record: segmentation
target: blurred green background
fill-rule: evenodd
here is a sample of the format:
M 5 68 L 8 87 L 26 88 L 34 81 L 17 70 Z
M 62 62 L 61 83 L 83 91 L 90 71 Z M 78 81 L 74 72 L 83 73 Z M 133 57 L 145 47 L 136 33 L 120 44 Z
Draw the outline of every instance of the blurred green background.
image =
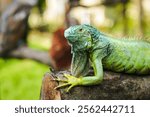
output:
M 40 91 L 43 75 L 47 72 L 49 72 L 49 66 L 32 60 L 24 59 L 17 59 L 13 58 L 5 59 L 0 58 L 0 99 L 4 100 L 7 99 L 15 99 L 19 100 L 21 99 L 26 100 L 26 99 L 30 100 L 34 99 L 35 100 L 39 99 L 40 95 Z M 48 50 L 49 48 L 49 39 L 38 32 L 33 32 L 29 34 L 28 38 L 32 38 L 33 39 L 28 39 L 29 41 L 28 43 L 31 48 L 43 50 Z
M 122 36 L 128 37 L 132 37 L 144 39 L 150 39 L 150 32 L 150 6 L 149 8 L 150 1 L 148 0 L 142 0 L 129 0 L 127 4 L 124 6 L 120 3 L 114 5 L 109 3 L 104 5 L 98 5 L 105 0 L 78 0 L 84 6 L 74 7 L 70 13 L 72 17 L 76 18 L 80 23 L 89 23 L 93 25 L 102 31 L 109 34 L 119 38 L 124 37 Z M 43 76 L 46 72 L 49 72 L 49 66 L 32 60 L 22 59 L 9 58 L 9 59 L 4 58 L 0 58 L 0 100 L 7 99 L 24 99 L 24 100 L 28 99 L 35 100 L 39 99 L 40 94 L 40 90 Z M 30 31 L 27 38 L 29 48 L 30 47 L 39 50 L 49 51 L 51 44 L 51 39 L 54 31 L 65 24 L 65 6 L 68 0 L 60 0 L 59 2 L 55 0 L 43 0 L 46 3 L 40 3 L 32 9 L 29 18 L 28 22 L 30 27 Z M 7 0 L 8 3 L 11 3 L 11 0 Z M 43 10 L 42 13 L 39 8 Z M 0 0 L 2 2 L 6 0 Z M 124 10 L 126 11 L 124 16 Z M 87 6 L 89 7 L 82 7 Z M 142 8 L 141 6 L 142 3 Z

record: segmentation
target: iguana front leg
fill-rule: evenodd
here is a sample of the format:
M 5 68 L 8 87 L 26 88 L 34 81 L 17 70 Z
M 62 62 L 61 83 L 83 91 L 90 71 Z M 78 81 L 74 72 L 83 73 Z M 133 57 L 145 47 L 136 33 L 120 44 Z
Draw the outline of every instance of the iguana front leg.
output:
M 63 85 L 60 85 L 55 88 L 55 89 L 60 88 L 65 86 L 69 86 L 68 90 L 67 88 L 67 93 L 72 87 L 81 85 L 83 86 L 96 85 L 101 83 L 103 79 L 103 71 L 101 59 L 97 58 L 93 60 L 92 59 L 92 64 L 94 71 L 94 76 L 89 76 L 83 77 L 81 76 L 78 78 L 71 75 L 66 75 L 64 76 L 68 79 L 66 80 L 61 81 L 63 80 L 60 81 L 65 82 Z

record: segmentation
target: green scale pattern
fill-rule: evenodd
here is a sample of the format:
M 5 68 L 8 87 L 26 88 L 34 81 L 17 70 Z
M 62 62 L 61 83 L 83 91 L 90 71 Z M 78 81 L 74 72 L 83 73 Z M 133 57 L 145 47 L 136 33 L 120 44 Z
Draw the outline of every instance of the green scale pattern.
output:
M 106 69 L 117 72 L 122 72 L 130 74 L 139 74 L 137 75 L 144 74 L 150 74 L 150 44 L 146 42 L 140 41 L 129 40 L 125 40 L 119 39 L 121 40 L 114 39 L 107 37 L 113 49 L 109 55 L 104 58 L 102 64 L 103 62 L 103 67 Z

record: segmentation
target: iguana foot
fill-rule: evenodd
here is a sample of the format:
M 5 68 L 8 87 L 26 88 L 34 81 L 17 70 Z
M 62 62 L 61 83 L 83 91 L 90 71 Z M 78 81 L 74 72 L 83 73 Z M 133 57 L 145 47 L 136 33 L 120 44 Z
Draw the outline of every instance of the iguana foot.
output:
M 67 89 L 67 92 L 69 92 L 71 88 L 73 88 L 74 86 L 80 85 L 80 82 L 81 82 L 80 78 L 77 78 L 73 76 L 68 74 L 64 74 L 64 75 L 67 79 L 64 80 L 57 78 L 56 81 L 58 81 L 58 82 L 64 82 L 65 83 L 56 87 L 55 87 L 55 89 L 62 88 L 62 87 L 69 86 Z M 70 85 L 70 86 L 69 85 Z

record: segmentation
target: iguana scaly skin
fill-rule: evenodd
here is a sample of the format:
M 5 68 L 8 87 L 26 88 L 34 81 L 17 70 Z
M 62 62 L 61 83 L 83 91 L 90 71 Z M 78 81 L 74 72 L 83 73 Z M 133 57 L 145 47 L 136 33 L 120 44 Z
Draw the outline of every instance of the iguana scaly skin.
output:
M 150 43 L 142 41 L 122 39 L 115 39 L 106 35 L 101 32 L 100 32 L 95 28 L 89 25 L 83 24 L 85 25 L 79 25 L 73 26 L 69 28 L 65 31 L 65 36 L 68 41 L 72 47 L 72 51 L 73 57 L 71 67 L 71 71 L 72 75 L 69 75 L 65 74 L 67 80 L 63 80 L 57 79 L 59 81 L 66 82 L 62 85 L 59 85 L 59 86 L 55 88 L 58 88 L 69 85 L 68 91 L 73 87 L 79 85 L 86 85 L 84 86 L 92 85 L 96 85 L 101 83 L 103 79 L 103 68 L 111 71 L 124 73 L 142 75 L 150 74 Z M 91 64 L 94 70 L 94 76 L 85 76 L 88 72 L 90 64 Z

